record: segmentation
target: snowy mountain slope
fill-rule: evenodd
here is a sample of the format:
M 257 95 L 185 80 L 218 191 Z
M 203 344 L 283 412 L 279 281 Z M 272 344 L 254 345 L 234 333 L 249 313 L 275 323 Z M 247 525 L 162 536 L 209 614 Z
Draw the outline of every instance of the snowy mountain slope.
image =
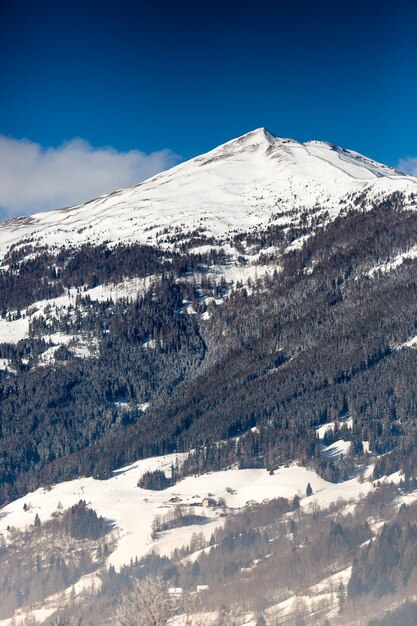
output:
M 333 484 L 319 477 L 315 472 L 299 466 L 281 467 L 272 476 L 264 469 L 228 470 L 190 477 L 163 491 L 145 490 L 137 487 L 137 481 L 146 471 L 160 469 L 168 473 L 172 464 L 183 455 L 169 455 L 143 460 L 115 472 L 109 480 L 102 481 L 91 478 L 83 478 L 38 489 L 4 507 L 0 519 L 0 532 L 8 543 L 14 534 L 8 528 L 23 530 L 32 525 L 36 513 L 44 523 L 61 509 L 65 510 L 82 499 L 91 507 L 114 524 L 115 549 L 108 558 L 107 566 L 112 565 L 118 570 L 132 560 L 153 552 L 158 554 L 170 556 L 174 550 L 190 543 L 193 533 L 202 531 L 207 541 L 215 528 L 224 524 L 225 518 L 221 507 L 207 508 L 196 505 L 209 494 L 217 500 L 222 497 L 226 501 L 228 517 L 251 502 L 280 497 L 293 498 L 297 493 L 301 498 L 302 507 L 320 506 L 326 507 L 342 498 L 347 501 L 357 501 L 374 489 L 373 484 L 368 482 L 362 483 L 357 477 L 339 484 Z M 152 524 L 156 516 L 164 515 L 178 505 L 169 502 L 174 497 L 178 498 L 181 506 L 193 505 L 193 510 L 207 520 L 204 524 L 183 526 L 159 533 L 157 537 L 152 537 Z M 313 486 L 315 496 L 303 497 L 308 482 Z M 85 579 L 90 585 L 91 579 Z
M 23 309 L 18 319 L 0 318 L 0 343 L 16 343 L 28 337 L 30 325 L 33 321 L 43 315 L 49 318 L 59 319 L 71 307 L 75 307 L 80 290 L 76 288 L 70 288 L 61 296 L 34 302 L 27 309 Z M 124 298 L 135 298 L 144 293 L 152 283 L 154 277 L 125 279 L 119 283 L 110 283 L 83 290 L 83 295 L 93 301 L 104 302 L 108 300 L 114 302 Z
M 152 553 L 170 556 L 174 550 L 190 543 L 192 535 L 201 531 L 207 540 L 216 528 L 223 525 L 225 520 L 247 506 L 266 499 L 281 497 L 292 499 L 297 493 L 301 499 L 301 507 L 307 514 L 319 508 L 326 508 L 342 500 L 350 503 L 346 509 L 346 514 L 369 493 L 375 490 L 376 483 L 362 480 L 360 475 L 338 484 L 331 483 L 321 478 L 313 471 L 297 465 L 279 468 L 272 475 L 263 469 L 228 470 L 197 476 L 191 476 L 163 491 L 145 490 L 137 487 L 137 480 L 147 471 L 161 470 L 169 474 L 171 465 L 185 456 L 180 454 L 145 459 L 114 472 L 110 479 L 102 481 L 91 478 L 82 478 L 39 489 L 11 503 L 2 509 L 0 520 L 0 532 L 8 544 L 13 538 L 13 529 L 24 530 L 32 525 L 37 513 L 43 523 L 83 499 L 91 507 L 113 523 L 114 551 L 109 555 L 106 565 L 113 565 L 118 571 L 133 559 Z M 176 497 L 182 507 L 192 505 L 195 513 L 206 518 L 206 523 L 175 528 L 152 537 L 152 524 L 156 517 L 163 515 L 177 506 L 169 501 Z M 71 603 L 71 593 L 79 596 L 90 589 L 92 584 L 96 586 L 94 593 L 100 588 L 101 580 L 99 570 L 81 578 L 73 587 L 67 589 L 66 598 L 61 594 L 56 594 L 42 601 L 35 613 L 38 620 L 44 620 L 59 607 Z M 291 594 L 287 600 L 269 610 L 271 614 L 283 615 L 292 610 L 298 596 Z M 196 505 L 209 494 L 216 500 L 223 497 L 227 504 L 226 515 L 220 507 L 206 508 Z M 309 482 L 314 490 L 313 496 L 305 497 L 305 488 Z M 329 581 L 325 578 L 323 582 L 323 593 L 328 591 Z M 400 475 L 389 476 L 388 481 L 398 482 Z M 186 557 L 193 562 L 201 550 Z M 363 477 L 369 476 L 373 468 L 366 468 Z M 0 622 L 6 626 L 12 622 L 6 619 Z M 23 615 L 22 610 L 15 615 Z
M 101 515 L 114 523 L 118 538 L 116 550 L 109 556 L 109 563 L 118 568 L 129 563 L 131 558 L 140 557 L 154 550 L 158 553 L 169 555 L 174 549 L 188 543 L 193 532 L 201 530 L 209 537 L 215 527 L 224 522 L 219 516 L 220 509 L 195 507 L 196 511 L 204 513 L 207 523 L 201 527 L 187 526 L 162 533 L 156 540 L 151 537 L 152 522 L 155 517 L 174 507 L 168 500 L 177 496 L 182 505 L 194 504 L 211 494 L 214 499 L 224 498 L 231 511 L 241 509 L 250 501 L 260 502 L 266 498 L 291 497 L 304 494 L 307 483 L 311 483 L 315 493 L 314 497 L 304 498 L 301 505 L 308 506 L 313 502 L 325 507 L 340 498 L 357 500 L 374 488 L 371 482 L 362 483 L 357 477 L 339 484 L 333 484 L 321 478 L 313 471 L 300 466 L 282 467 L 271 475 L 264 469 L 227 470 L 189 477 L 163 491 L 151 491 L 137 487 L 138 479 L 147 471 L 162 470 L 169 474 L 171 465 L 185 456 L 173 454 L 139 461 L 128 467 L 115 471 L 109 480 L 96 480 L 90 477 L 57 484 L 47 489 L 41 488 L 3 507 L 0 522 L 0 532 L 7 538 L 7 526 L 23 530 L 31 524 L 37 512 L 44 522 L 56 511 L 59 503 L 66 509 L 83 499 Z
M 8 483 L 1 485 L 0 538 L 13 548 L 17 532 L 33 526 L 36 513 L 43 522 L 58 519 L 81 499 L 113 523 L 111 552 L 105 562 L 119 570 L 133 558 L 148 554 L 169 555 L 202 529 L 205 539 L 225 520 L 222 506 L 203 508 L 201 499 L 209 495 L 227 500 L 229 520 L 250 501 L 300 494 L 303 515 L 352 497 L 351 514 L 362 495 L 375 493 L 377 484 L 361 480 L 372 473 L 399 482 L 403 465 L 399 443 L 415 430 L 415 300 L 416 212 L 399 211 L 397 207 L 416 208 L 416 180 L 358 154 L 321 142 L 300 142 L 277 138 L 261 128 L 139 185 L 75 207 L 0 224 L 0 258 L 13 243 L 48 245 L 44 257 L 31 248 L 23 250 L 24 262 L 12 254 L 0 270 L 4 308 L 0 322 L 1 441 L 2 473 Z M 172 450 L 198 450 L 207 442 L 206 454 L 190 455 L 181 480 L 164 492 L 139 489 L 136 484 L 145 471 L 169 470 L 176 456 L 154 457 Z M 207 519 L 152 534 L 152 521 L 175 510 L 174 496 Z M 101 271 L 105 254 L 70 249 L 86 242 L 94 243 L 143 242 L 160 247 L 128 256 L 134 246 L 109 253 L 108 273 Z M 315 592 L 308 586 L 305 596 L 285 592 L 275 611 L 284 618 Z M 76 579 L 75 595 L 101 579 L 95 573 Z M 326 584 L 322 600 L 339 606 L 339 600 Z M 40 611 L 52 611 L 62 602 L 56 595 Z M 350 207 L 361 207 L 333 223 L 335 217 Z M 71 247 L 55 257 L 53 250 L 59 246 Z M 315 495 L 303 497 L 309 482 Z M 220 245 L 226 254 L 208 252 Z M 373 207 L 389 195 L 393 201 Z M 392 426 L 387 428 L 387 405 Z M 177 423 L 181 434 L 169 429 Z M 172 246 L 181 254 L 163 250 Z M 195 254 L 207 254 L 201 262 Z
M 312 141 L 303 143 L 290 139 L 278 138 L 262 128 L 256 130 L 156 176 L 138 185 L 96 199 L 79 206 L 10 220 L 0 225 L 0 250 L 2 257 L 11 245 L 25 240 L 50 246 L 79 245 L 84 243 L 121 242 L 161 243 L 167 234 L 184 233 L 200 229 L 200 233 L 222 241 L 231 233 L 261 229 L 272 223 L 295 223 L 301 210 L 310 210 L 318 206 L 335 217 L 343 206 L 350 206 L 353 197 L 365 192 L 370 202 L 397 191 L 404 192 L 406 204 L 414 205 L 413 194 L 417 193 L 417 179 L 371 160 L 355 152 L 343 149 L 324 142 Z

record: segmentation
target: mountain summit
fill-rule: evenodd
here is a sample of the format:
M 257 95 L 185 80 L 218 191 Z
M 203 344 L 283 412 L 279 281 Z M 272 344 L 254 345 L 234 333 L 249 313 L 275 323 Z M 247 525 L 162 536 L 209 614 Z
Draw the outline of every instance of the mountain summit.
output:
M 157 246 L 174 234 L 198 231 L 200 235 L 223 243 L 229 235 L 265 228 L 275 223 L 292 225 L 303 212 L 326 213 L 331 220 L 342 210 L 360 205 L 365 208 L 395 192 L 403 193 L 405 205 L 414 205 L 414 195 L 417 189 L 417 179 L 374 161 L 355 152 L 320 141 L 301 142 L 276 136 L 264 128 L 259 128 L 132 187 L 114 192 L 81 205 L 23 218 L 12 219 L 0 225 L 0 255 L 4 255 L 11 245 L 28 239 L 35 244 L 56 247 L 109 242 L 113 244 L 138 242 Z

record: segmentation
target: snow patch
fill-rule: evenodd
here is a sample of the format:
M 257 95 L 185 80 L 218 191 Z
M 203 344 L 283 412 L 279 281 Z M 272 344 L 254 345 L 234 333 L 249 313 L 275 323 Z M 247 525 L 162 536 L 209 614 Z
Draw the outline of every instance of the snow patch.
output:
M 29 319 L 24 316 L 23 315 L 20 319 L 9 321 L 3 318 L 0 319 L 0 343 L 6 343 L 17 344 L 21 340 L 26 339 L 29 335 Z
M 417 347 L 417 336 L 414 336 L 402 344 L 396 347 L 399 349 L 405 348 L 409 348 L 416 349 Z
M 387 273 L 401 266 L 404 261 L 409 259 L 413 259 L 417 258 L 417 246 L 413 246 L 409 250 L 398 255 L 391 261 L 375 266 L 368 271 L 367 275 L 372 278 L 375 274 L 379 272 L 383 273 Z
M 340 439 L 328 446 L 324 446 L 321 451 L 321 455 L 326 458 L 333 461 L 340 459 L 341 456 L 345 456 L 349 453 L 351 446 L 351 442 Z

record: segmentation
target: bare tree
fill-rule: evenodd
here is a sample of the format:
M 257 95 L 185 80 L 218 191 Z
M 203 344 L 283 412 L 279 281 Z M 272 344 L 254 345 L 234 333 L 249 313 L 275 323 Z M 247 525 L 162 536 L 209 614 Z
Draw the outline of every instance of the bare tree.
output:
M 132 589 L 122 600 L 116 615 L 116 620 L 115 624 L 118 626 L 165 626 L 169 618 L 173 612 L 173 603 L 163 582 L 160 578 L 153 578 L 149 577 L 142 580 L 135 580 L 133 584 Z
M 165 626 L 173 615 L 181 615 L 182 626 L 201 626 L 205 624 L 196 613 L 195 597 L 191 594 L 184 592 L 177 596 L 170 595 L 166 586 L 160 577 L 148 577 L 142 580 L 134 580 L 131 590 L 122 600 L 113 623 L 117 626 Z
M 50 622 L 48 622 L 49 626 L 83 626 L 82 618 L 80 617 L 75 617 L 71 616 L 67 617 L 59 616 L 55 618 Z

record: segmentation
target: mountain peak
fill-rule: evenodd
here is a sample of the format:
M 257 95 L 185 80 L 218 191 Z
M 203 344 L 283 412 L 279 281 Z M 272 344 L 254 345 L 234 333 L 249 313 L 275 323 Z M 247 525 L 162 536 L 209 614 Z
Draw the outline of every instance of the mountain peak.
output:
M 166 245 L 167 236 L 199 230 L 207 237 L 223 242 L 233 234 L 268 228 L 275 220 L 285 221 L 288 227 L 297 221 L 300 212 L 321 210 L 334 218 L 342 208 L 350 206 L 355 196 L 366 197 L 368 205 L 395 192 L 402 192 L 406 204 L 414 206 L 417 179 L 405 176 L 360 154 L 320 141 L 303 142 L 278 136 L 261 126 L 210 151 L 159 174 L 137 185 L 71 208 L 14 220 L 0 225 L 0 260 L 10 247 L 29 239 L 36 244 L 56 247 L 103 243 L 136 242 L 151 245 Z
M 277 149 L 294 146 L 295 147 L 303 146 L 303 144 L 294 139 L 278 136 L 273 133 L 264 127 L 259 127 L 225 143 L 206 154 L 212 155 L 214 153 L 230 154 L 234 152 L 249 151 L 259 151 L 264 152 L 269 148 L 269 154 L 272 149 Z M 202 155 L 203 158 L 208 155 Z
M 236 147 L 247 146 L 272 145 L 281 140 L 281 139 L 263 127 L 259 127 L 246 133 L 219 146 L 214 150 L 218 150 L 230 146 Z
M 246 138 L 251 140 L 254 139 L 261 141 L 266 141 L 270 143 L 277 139 L 278 137 L 264 127 L 260 127 L 251 131 L 250 131 L 240 138 Z

